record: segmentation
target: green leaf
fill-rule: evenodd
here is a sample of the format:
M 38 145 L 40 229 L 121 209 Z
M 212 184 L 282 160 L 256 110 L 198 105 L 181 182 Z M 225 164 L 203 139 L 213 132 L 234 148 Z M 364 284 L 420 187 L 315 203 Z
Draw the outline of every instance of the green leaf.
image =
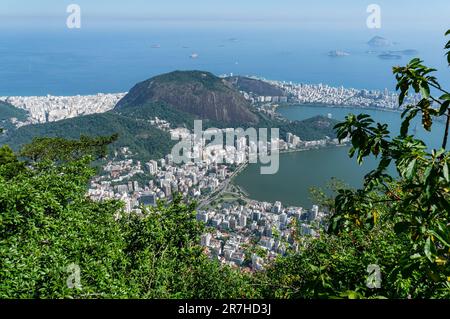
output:
M 447 100 L 443 102 L 440 108 L 439 113 L 440 116 L 444 115 L 447 111 L 450 105 L 450 100 Z
M 442 244 L 448 247 L 450 247 L 450 243 L 448 241 L 444 240 L 444 238 L 438 234 L 438 233 L 434 231 L 430 231 L 429 233 L 436 237 L 440 242 Z
M 429 178 L 431 174 L 433 168 L 431 167 L 433 166 L 427 166 L 424 172 L 424 178 L 425 180 Z
M 416 259 L 421 258 L 421 254 L 417 253 L 415 254 L 410 256 L 410 259 Z
M 409 164 L 407 168 L 405 173 L 405 177 L 409 180 L 410 180 L 414 177 L 416 170 L 417 159 L 413 159 Z
M 353 146 L 351 149 L 350 147 L 349 153 L 349 157 L 352 158 L 353 158 L 354 154 L 355 154 L 356 150 Z
M 443 168 L 443 173 L 444 177 L 447 182 L 450 182 L 449 169 L 449 165 L 448 163 L 444 163 Z
M 406 222 L 399 222 L 394 226 L 394 230 L 396 234 L 400 234 L 405 232 L 410 228 L 411 224 L 412 223 Z
M 409 128 L 411 120 L 417 115 L 418 111 L 418 109 L 415 109 L 411 111 L 404 120 L 401 125 L 401 128 L 400 133 L 402 137 L 405 137 L 408 133 Z
M 410 66 L 416 66 L 422 62 L 423 61 L 419 58 L 413 58 L 409 63 Z
M 403 105 L 406 94 L 406 91 L 403 91 L 403 89 L 399 95 L 399 104 L 400 106 Z
M 432 246 L 431 237 L 428 237 L 425 244 L 424 251 L 426 257 L 432 262 L 433 262 L 432 249 L 431 244 Z
M 420 87 L 420 92 L 423 98 L 424 98 L 428 99 L 430 96 L 430 90 L 429 86 L 425 83 L 426 84 L 421 84 Z

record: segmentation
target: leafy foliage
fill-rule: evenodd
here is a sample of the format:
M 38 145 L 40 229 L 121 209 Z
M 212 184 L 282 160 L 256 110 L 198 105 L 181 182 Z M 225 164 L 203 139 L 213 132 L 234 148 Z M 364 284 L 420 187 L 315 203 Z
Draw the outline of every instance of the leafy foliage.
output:
M 367 115 L 349 115 L 344 122 L 335 126 L 339 139 L 350 137 L 352 144 L 349 155 L 362 164 L 367 157 L 374 156 L 379 159 L 378 167 L 365 176 L 364 188 L 353 190 L 334 182 L 330 185 L 337 194 L 332 202 L 325 193 L 317 191 L 315 195 L 330 212 L 328 225 L 314 237 L 300 237 L 297 230 L 292 236 L 297 247 L 267 266 L 265 271 L 251 275 L 219 265 L 218 261 L 208 259 L 198 243 L 205 226 L 195 221 L 195 203 L 185 203 L 179 196 L 171 203 L 160 202 L 156 208 L 143 208 L 141 215 L 126 215 L 118 201 L 93 202 L 85 196 L 86 185 L 94 173 L 90 165 L 93 156 L 104 153 L 104 146 L 114 138 L 83 139 L 79 141 L 65 141 L 61 139 L 37 139 L 21 153 L 35 160 L 27 165 L 21 162 L 9 147 L 0 148 L 0 298 L 313 298 L 450 298 L 450 156 L 447 146 L 450 122 L 450 95 L 433 75 L 434 70 L 424 66 L 421 60 L 413 59 L 407 66 L 394 68 L 400 94 L 399 103 L 403 107 L 404 98 L 411 92 L 421 93 L 423 99 L 416 105 L 407 105 L 403 114 L 403 124 L 398 135 L 393 137 L 387 125 L 375 122 Z M 434 119 L 446 117 L 446 128 L 443 134 L 441 149 L 430 149 L 424 142 L 409 134 L 409 123 L 417 116 L 421 116 L 424 128 L 432 131 Z M 67 285 L 68 265 L 80 266 L 81 287 L 71 288 Z M 378 268 L 381 282 L 374 286 L 369 284 L 374 264 Z M 390 166 L 395 166 L 398 176 L 388 174 Z M 45 147 L 58 147 L 63 149 L 52 152 Z M 450 42 L 445 47 L 450 60 Z
M 27 111 L 17 108 L 7 103 L 3 102 L 0 101 L 0 122 L 7 120 L 11 118 L 16 118 L 21 121 L 25 121 L 27 118 Z
M 173 203 L 160 203 L 156 208 L 144 209 L 141 215 L 128 215 L 122 212 L 122 204 L 117 201 L 95 202 L 86 197 L 86 187 L 94 172 L 90 165 L 92 158 L 92 145 L 85 140 L 75 141 L 56 140 L 37 140 L 37 145 L 28 145 L 24 150 L 41 150 L 43 145 L 58 145 L 66 150 L 52 154 L 45 152 L 36 157 L 36 161 L 27 166 L 20 162 L 9 148 L 2 147 L 0 154 L 0 298 L 224 298 L 253 297 L 256 293 L 249 284 L 248 276 L 222 266 L 216 261 L 208 259 L 199 245 L 199 239 L 204 227 L 195 220 L 194 204 L 186 205 L 177 197 Z M 68 286 L 73 274 L 73 264 L 80 268 L 80 286 Z M 111 142 L 111 138 L 100 138 L 94 141 Z
M 379 158 L 379 164 L 377 168 L 365 176 L 364 188 L 354 190 L 333 181 L 330 186 L 335 195 L 314 189 L 313 195 L 330 213 L 327 219 L 328 225 L 314 237 L 299 237 L 297 231 L 293 235 L 298 247 L 287 256 L 278 258 L 275 262 L 267 267 L 267 271 L 255 277 L 260 284 L 263 297 L 275 298 L 450 298 L 450 205 L 449 154 L 447 144 L 450 110 L 448 93 L 433 75 L 434 70 L 423 65 L 421 60 L 413 59 L 406 67 L 394 67 L 400 93 L 399 105 L 403 107 L 404 99 L 411 92 L 422 93 L 422 100 L 416 105 L 407 105 L 403 114 L 403 124 L 398 136 L 393 136 L 386 124 L 377 123 L 368 115 L 349 115 L 345 121 L 335 126 L 339 140 L 350 137 L 352 145 L 349 152 L 349 157 L 354 157 L 361 165 L 368 156 Z M 409 123 L 417 116 L 421 116 L 424 128 L 432 131 L 434 119 L 442 117 L 447 120 L 446 129 L 442 137 L 442 149 L 430 150 L 424 142 L 409 134 Z M 370 285 L 374 269 L 379 269 L 378 285 Z M 397 176 L 389 174 L 394 166 Z M 448 43 L 446 49 L 450 51 Z
M 367 280 L 369 276 L 367 269 L 368 265 L 375 264 L 379 266 L 383 274 L 388 274 L 391 266 L 397 262 L 406 246 L 403 241 L 398 239 L 392 230 L 381 227 L 375 227 L 371 233 L 360 230 L 356 230 L 347 233 L 343 233 L 338 236 L 321 233 L 320 237 L 303 239 L 301 247 L 298 252 L 279 259 L 270 267 L 260 280 L 264 282 L 263 295 L 268 298 L 298 298 L 317 299 L 326 298 L 337 299 L 378 298 L 385 296 L 396 297 L 406 297 L 400 292 L 395 292 L 397 279 L 394 274 L 383 277 L 381 289 L 371 289 L 367 287 Z
M 19 161 L 17 157 L 9 146 L 5 145 L 5 146 L 0 147 L 0 176 L 5 177 L 3 178 L 9 179 L 23 171 L 25 168 L 25 164 Z
M 17 108 L 7 103 L 3 102 L 0 101 L 0 139 L 2 135 L 1 134 L 9 131 L 13 131 L 15 129 L 15 125 L 10 121 L 13 117 L 19 121 L 24 121 L 26 120 L 28 116 L 27 111 Z
M 439 290 L 446 296 L 450 296 L 450 223 L 450 180 L 449 176 L 450 154 L 446 148 L 449 133 L 450 95 L 439 83 L 433 75 L 434 70 L 423 65 L 421 60 L 413 59 L 407 66 L 393 68 L 398 83 L 397 88 L 400 92 L 399 105 L 403 106 L 404 98 L 411 90 L 422 95 L 422 100 L 416 105 L 407 105 L 405 111 L 402 115 L 403 119 L 400 135 L 390 139 L 387 126 L 374 122 L 368 115 L 348 116 L 345 122 L 336 125 L 339 139 L 350 136 L 353 146 L 350 152 L 350 156 L 357 154 L 357 160 L 361 163 L 366 156 L 378 156 L 380 160 L 378 168 L 366 176 L 364 189 L 354 191 L 342 190 L 336 198 L 335 211 L 330 229 L 335 233 L 349 232 L 356 228 L 371 231 L 382 219 L 392 225 L 395 232 L 400 236 L 407 236 L 410 245 L 399 260 L 399 266 L 394 268 L 399 274 L 413 278 L 421 277 L 424 290 L 414 287 L 410 288 L 409 294 L 428 297 L 439 296 Z M 445 117 L 447 121 L 441 149 L 430 151 L 424 142 L 408 134 L 410 120 L 421 114 L 424 129 L 431 131 L 434 117 Z M 397 180 L 385 173 L 391 162 L 396 168 L 399 176 Z M 431 89 L 441 93 L 440 97 L 435 97 Z M 384 206 L 381 210 L 380 203 Z
M 200 237 L 204 230 L 204 225 L 195 220 L 195 203 L 187 204 L 182 203 L 182 199 L 178 195 L 172 204 L 160 202 L 156 208 L 152 208 L 147 211 L 144 218 L 133 216 L 121 221 L 124 228 L 124 235 L 127 246 L 125 250 L 130 257 L 129 272 L 133 278 L 137 278 L 138 289 L 144 298 L 229 298 L 252 297 L 255 293 L 248 284 L 248 279 L 245 275 L 226 267 L 221 267 L 218 262 L 209 260 L 199 245 Z
M 171 140 L 169 134 L 156 128 L 146 121 L 138 121 L 133 118 L 120 115 L 112 112 L 89 115 L 64 120 L 56 122 L 23 126 L 16 130 L 10 135 L 0 139 L 0 143 L 9 144 L 16 152 L 25 145 L 31 143 L 35 137 L 43 137 L 60 138 L 74 140 L 82 138 L 80 137 L 111 136 L 117 133 L 118 139 L 110 146 L 111 153 L 116 149 L 123 147 L 128 147 L 133 153 L 138 154 L 141 159 L 145 160 L 161 158 L 168 154 L 174 144 Z
M 18 155 L 33 160 L 34 162 L 46 160 L 55 162 L 56 161 L 72 161 L 81 159 L 84 156 L 89 155 L 97 159 L 105 157 L 108 152 L 108 145 L 118 140 L 118 134 L 107 137 L 102 137 L 92 138 L 82 135 L 79 140 L 68 140 L 61 138 L 39 137 L 34 138 L 32 143 L 24 146 Z

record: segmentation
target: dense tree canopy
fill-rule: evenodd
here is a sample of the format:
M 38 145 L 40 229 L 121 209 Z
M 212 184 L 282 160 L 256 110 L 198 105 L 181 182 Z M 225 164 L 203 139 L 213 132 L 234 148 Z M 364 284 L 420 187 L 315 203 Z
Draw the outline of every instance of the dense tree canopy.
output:
M 24 165 L 7 146 L 0 150 L 0 298 L 223 298 L 252 297 L 253 293 L 246 283 L 245 276 L 228 268 L 221 267 L 217 261 L 209 260 L 199 245 L 199 237 L 203 231 L 203 226 L 195 220 L 194 204 L 186 205 L 177 197 L 172 204 L 160 203 L 158 207 L 144 210 L 142 216 L 123 214 L 121 202 L 115 201 L 95 202 L 86 197 L 86 187 L 95 170 L 90 166 L 93 151 L 91 142 L 85 141 L 46 140 L 36 140 L 35 144 L 27 146 L 22 154 L 32 151 L 32 159 L 43 158 Z M 54 143 L 67 145 L 66 152 L 56 149 L 37 152 L 41 146 Z M 111 142 L 110 138 L 100 138 L 95 140 L 103 151 L 104 142 Z M 74 146 L 79 148 L 74 154 Z
M 324 198 L 324 203 L 332 211 L 328 229 L 320 234 L 320 238 L 304 241 L 300 252 L 279 260 L 266 274 L 268 283 L 277 287 L 270 296 L 279 297 L 338 297 L 361 298 L 365 297 L 410 298 L 450 298 L 450 154 L 447 148 L 450 120 L 450 93 L 442 87 L 433 75 L 434 70 L 424 66 L 420 59 L 413 59 L 407 66 L 393 68 L 398 83 L 397 88 L 400 92 L 399 106 L 403 106 L 405 96 L 412 91 L 421 94 L 422 100 L 416 105 L 406 105 L 402 115 L 403 123 L 398 136 L 392 138 L 388 125 L 374 122 L 369 115 L 348 115 L 345 122 L 336 125 L 339 139 L 351 138 L 350 158 L 355 156 L 360 164 L 368 155 L 379 158 L 379 166 L 365 177 L 364 188 L 357 190 L 339 188 L 333 202 Z M 424 142 L 409 134 L 409 122 L 421 114 L 423 127 L 430 132 L 436 118 L 444 118 L 446 124 L 442 140 L 442 148 L 437 150 L 430 149 Z M 375 287 L 367 282 L 374 274 L 375 269 L 380 282 Z M 389 176 L 388 169 L 391 165 L 397 169 L 398 177 Z M 450 66 L 450 40 L 445 46 Z

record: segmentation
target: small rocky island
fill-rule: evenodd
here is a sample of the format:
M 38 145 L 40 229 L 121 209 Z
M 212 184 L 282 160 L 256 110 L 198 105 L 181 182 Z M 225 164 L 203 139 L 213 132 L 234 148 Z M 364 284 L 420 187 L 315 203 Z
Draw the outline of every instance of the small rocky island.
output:
M 348 56 L 351 54 L 349 53 L 344 51 L 338 50 L 333 50 L 328 53 L 328 56 L 333 57 L 341 57 Z
M 376 36 L 372 38 L 367 44 L 372 47 L 387 47 L 392 45 L 392 41 L 391 43 L 388 39 L 378 36 Z

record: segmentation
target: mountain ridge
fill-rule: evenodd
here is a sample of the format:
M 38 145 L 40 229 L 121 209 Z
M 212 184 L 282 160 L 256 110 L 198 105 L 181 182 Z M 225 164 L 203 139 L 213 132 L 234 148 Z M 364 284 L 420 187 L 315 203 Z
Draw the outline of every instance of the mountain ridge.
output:
M 207 72 L 195 71 L 189 72 L 185 70 L 182 74 L 174 72 L 157 77 L 157 82 L 165 85 L 163 93 L 157 97 L 168 95 L 167 87 L 175 88 L 174 92 L 185 91 L 182 96 L 195 96 L 197 85 L 200 91 L 200 96 L 216 96 L 222 94 L 235 96 L 239 95 L 239 101 L 245 100 L 245 104 L 234 105 L 235 111 L 242 107 L 247 112 L 251 115 L 251 121 L 244 121 L 245 117 L 239 117 L 229 116 L 229 123 L 216 116 L 217 103 L 207 103 L 201 106 L 206 109 L 213 108 L 211 112 L 202 113 L 195 110 L 176 106 L 160 99 L 152 99 L 151 94 L 159 92 L 145 92 L 145 87 L 155 90 L 151 83 L 152 79 L 137 84 L 139 94 L 132 94 L 132 99 L 124 99 L 113 110 L 103 113 L 81 116 L 50 123 L 28 125 L 21 127 L 6 135 L 0 136 L 0 144 L 8 144 L 17 150 L 23 145 L 31 142 L 33 138 L 46 136 L 76 139 L 82 135 L 93 136 L 119 134 L 119 138 L 112 147 L 121 147 L 128 146 L 139 158 L 144 160 L 161 158 L 168 154 L 175 142 L 171 141 L 170 134 L 151 125 L 151 121 L 157 117 L 168 121 L 173 128 L 180 127 L 193 128 L 194 120 L 203 118 L 203 129 L 218 127 L 216 128 L 240 127 L 245 129 L 250 127 L 261 128 L 280 128 L 280 138 L 285 138 L 287 133 L 292 133 L 299 136 L 303 141 L 314 140 L 335 136 L 333 126 L 338 122 L 321 116 L 302 121 L 293 121 L 268 115 L 257 111 L 230 83 Z M 180 98 L 181 103 L 189 103 Z M 142 103 L 136 103 L 138 99 L 142 99 Z
M 188 113 L 197 116 L 201 119 L 207 119 L 222 122 L 229 124 L 248 123 L 258 124 L 258 118 L 251 110 L 251 104 L 228 82 L 208 72 L 198 71 L 175 71 L 151 78 L 135 85 L 122 100 L 120 100 L 116 106 L 115 110 L 118 110 L 130 107 L 144 107 L 152 103 L 164 103 L 168 106 L 182 112 Z

